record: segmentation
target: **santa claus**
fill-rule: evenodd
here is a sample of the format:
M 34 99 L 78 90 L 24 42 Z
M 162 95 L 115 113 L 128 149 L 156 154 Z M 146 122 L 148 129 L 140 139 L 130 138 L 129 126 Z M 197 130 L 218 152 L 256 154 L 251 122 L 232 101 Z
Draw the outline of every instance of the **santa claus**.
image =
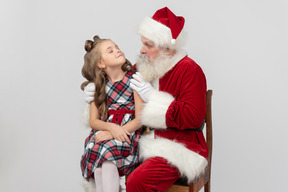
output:
M 182 42 L 184 41 L 182 31 L 184 24 L 184 18 L 175 14 L 166 7 L 157 11 L 152 17 L 148 17 L 144 19 L 139 28 L 139 32 L 143 45 L 137 63 L 137 69 L 139 72 L 134 75 L 134 79 L 131 83 L 131 87 L 137 91 L 145 103 L 143 107 L 141 119 L 143 125 L 150 127 L 150 132 L 142 136 L 140 140 L 140 159 L 143 163 L 131 173 L 127 180 L 126 187 L 127 192 L 164 191 L 176 181 L 181 176 L 186 176 L 189 182 L 202 173 L 207 165 L 207 148 L 204 136 L 201 129 L 206 113 L 206 78 L 201 68 L 192 59 L 188 57 L 186 52 L 181 49 Z

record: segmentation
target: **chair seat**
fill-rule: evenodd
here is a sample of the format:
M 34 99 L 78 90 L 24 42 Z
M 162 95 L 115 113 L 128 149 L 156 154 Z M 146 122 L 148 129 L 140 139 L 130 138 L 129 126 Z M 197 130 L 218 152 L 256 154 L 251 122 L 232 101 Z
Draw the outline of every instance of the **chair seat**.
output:
M 198 177 L 193 181 L 192 181 L 189 185 L 186 177 L 181 177 L 165 192 L 181 192 L 190 191 L 190 189 L 193 189 L 193 191 L 200 191 L 201 189 L 209 179 L 209 169 L 210 168 L 206 167 L 204 173 Z
M 175 185 L 188 186 L 189 186 L 188 183 L 187 178 L 185 177 L 181 177 L 173 184 Z

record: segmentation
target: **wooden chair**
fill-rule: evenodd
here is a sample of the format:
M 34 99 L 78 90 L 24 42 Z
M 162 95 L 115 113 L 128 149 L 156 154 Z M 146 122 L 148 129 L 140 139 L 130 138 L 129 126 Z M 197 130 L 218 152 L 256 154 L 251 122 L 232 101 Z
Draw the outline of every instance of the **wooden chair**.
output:
M 208 148 L 208 165 L 205 170 L 205 172 L 193 181 L 192 182 L 188 184 L 186 179 L 185 178 L 181 178 L 174 183 L 166 192 L 199 192 L 204 185 L 204 191 L 206 192 L 210 192 L 210 187 L 211 169 L 212 149 L 212 120 L 211 103 L 213 91 L 212 90 L 208 90 L 206 94 L 206 115 L 205 119 L 206 129 L 206 141 Z

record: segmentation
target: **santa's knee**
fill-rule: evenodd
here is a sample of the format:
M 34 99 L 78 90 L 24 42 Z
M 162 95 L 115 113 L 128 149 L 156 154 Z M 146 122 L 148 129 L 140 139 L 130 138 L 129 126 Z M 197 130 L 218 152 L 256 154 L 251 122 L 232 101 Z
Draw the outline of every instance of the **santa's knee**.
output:
M 134 170 L 128 177 L 126 183 L 126 192 L 138 192 L 140 190 L 141 192 L 141 189 L 145 186 L 141 186 L 143 185 L 143 181 L 141 175 L 142 174 L 139 174 L 137 170 Z

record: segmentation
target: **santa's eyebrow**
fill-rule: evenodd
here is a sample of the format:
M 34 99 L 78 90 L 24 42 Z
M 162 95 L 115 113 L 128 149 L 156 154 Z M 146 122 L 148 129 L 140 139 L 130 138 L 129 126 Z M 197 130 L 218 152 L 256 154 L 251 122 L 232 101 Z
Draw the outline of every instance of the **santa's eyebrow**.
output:
M 155 45 L 151 42 L 145 42 L 143 43 L 147 46 L 152 46 Z

